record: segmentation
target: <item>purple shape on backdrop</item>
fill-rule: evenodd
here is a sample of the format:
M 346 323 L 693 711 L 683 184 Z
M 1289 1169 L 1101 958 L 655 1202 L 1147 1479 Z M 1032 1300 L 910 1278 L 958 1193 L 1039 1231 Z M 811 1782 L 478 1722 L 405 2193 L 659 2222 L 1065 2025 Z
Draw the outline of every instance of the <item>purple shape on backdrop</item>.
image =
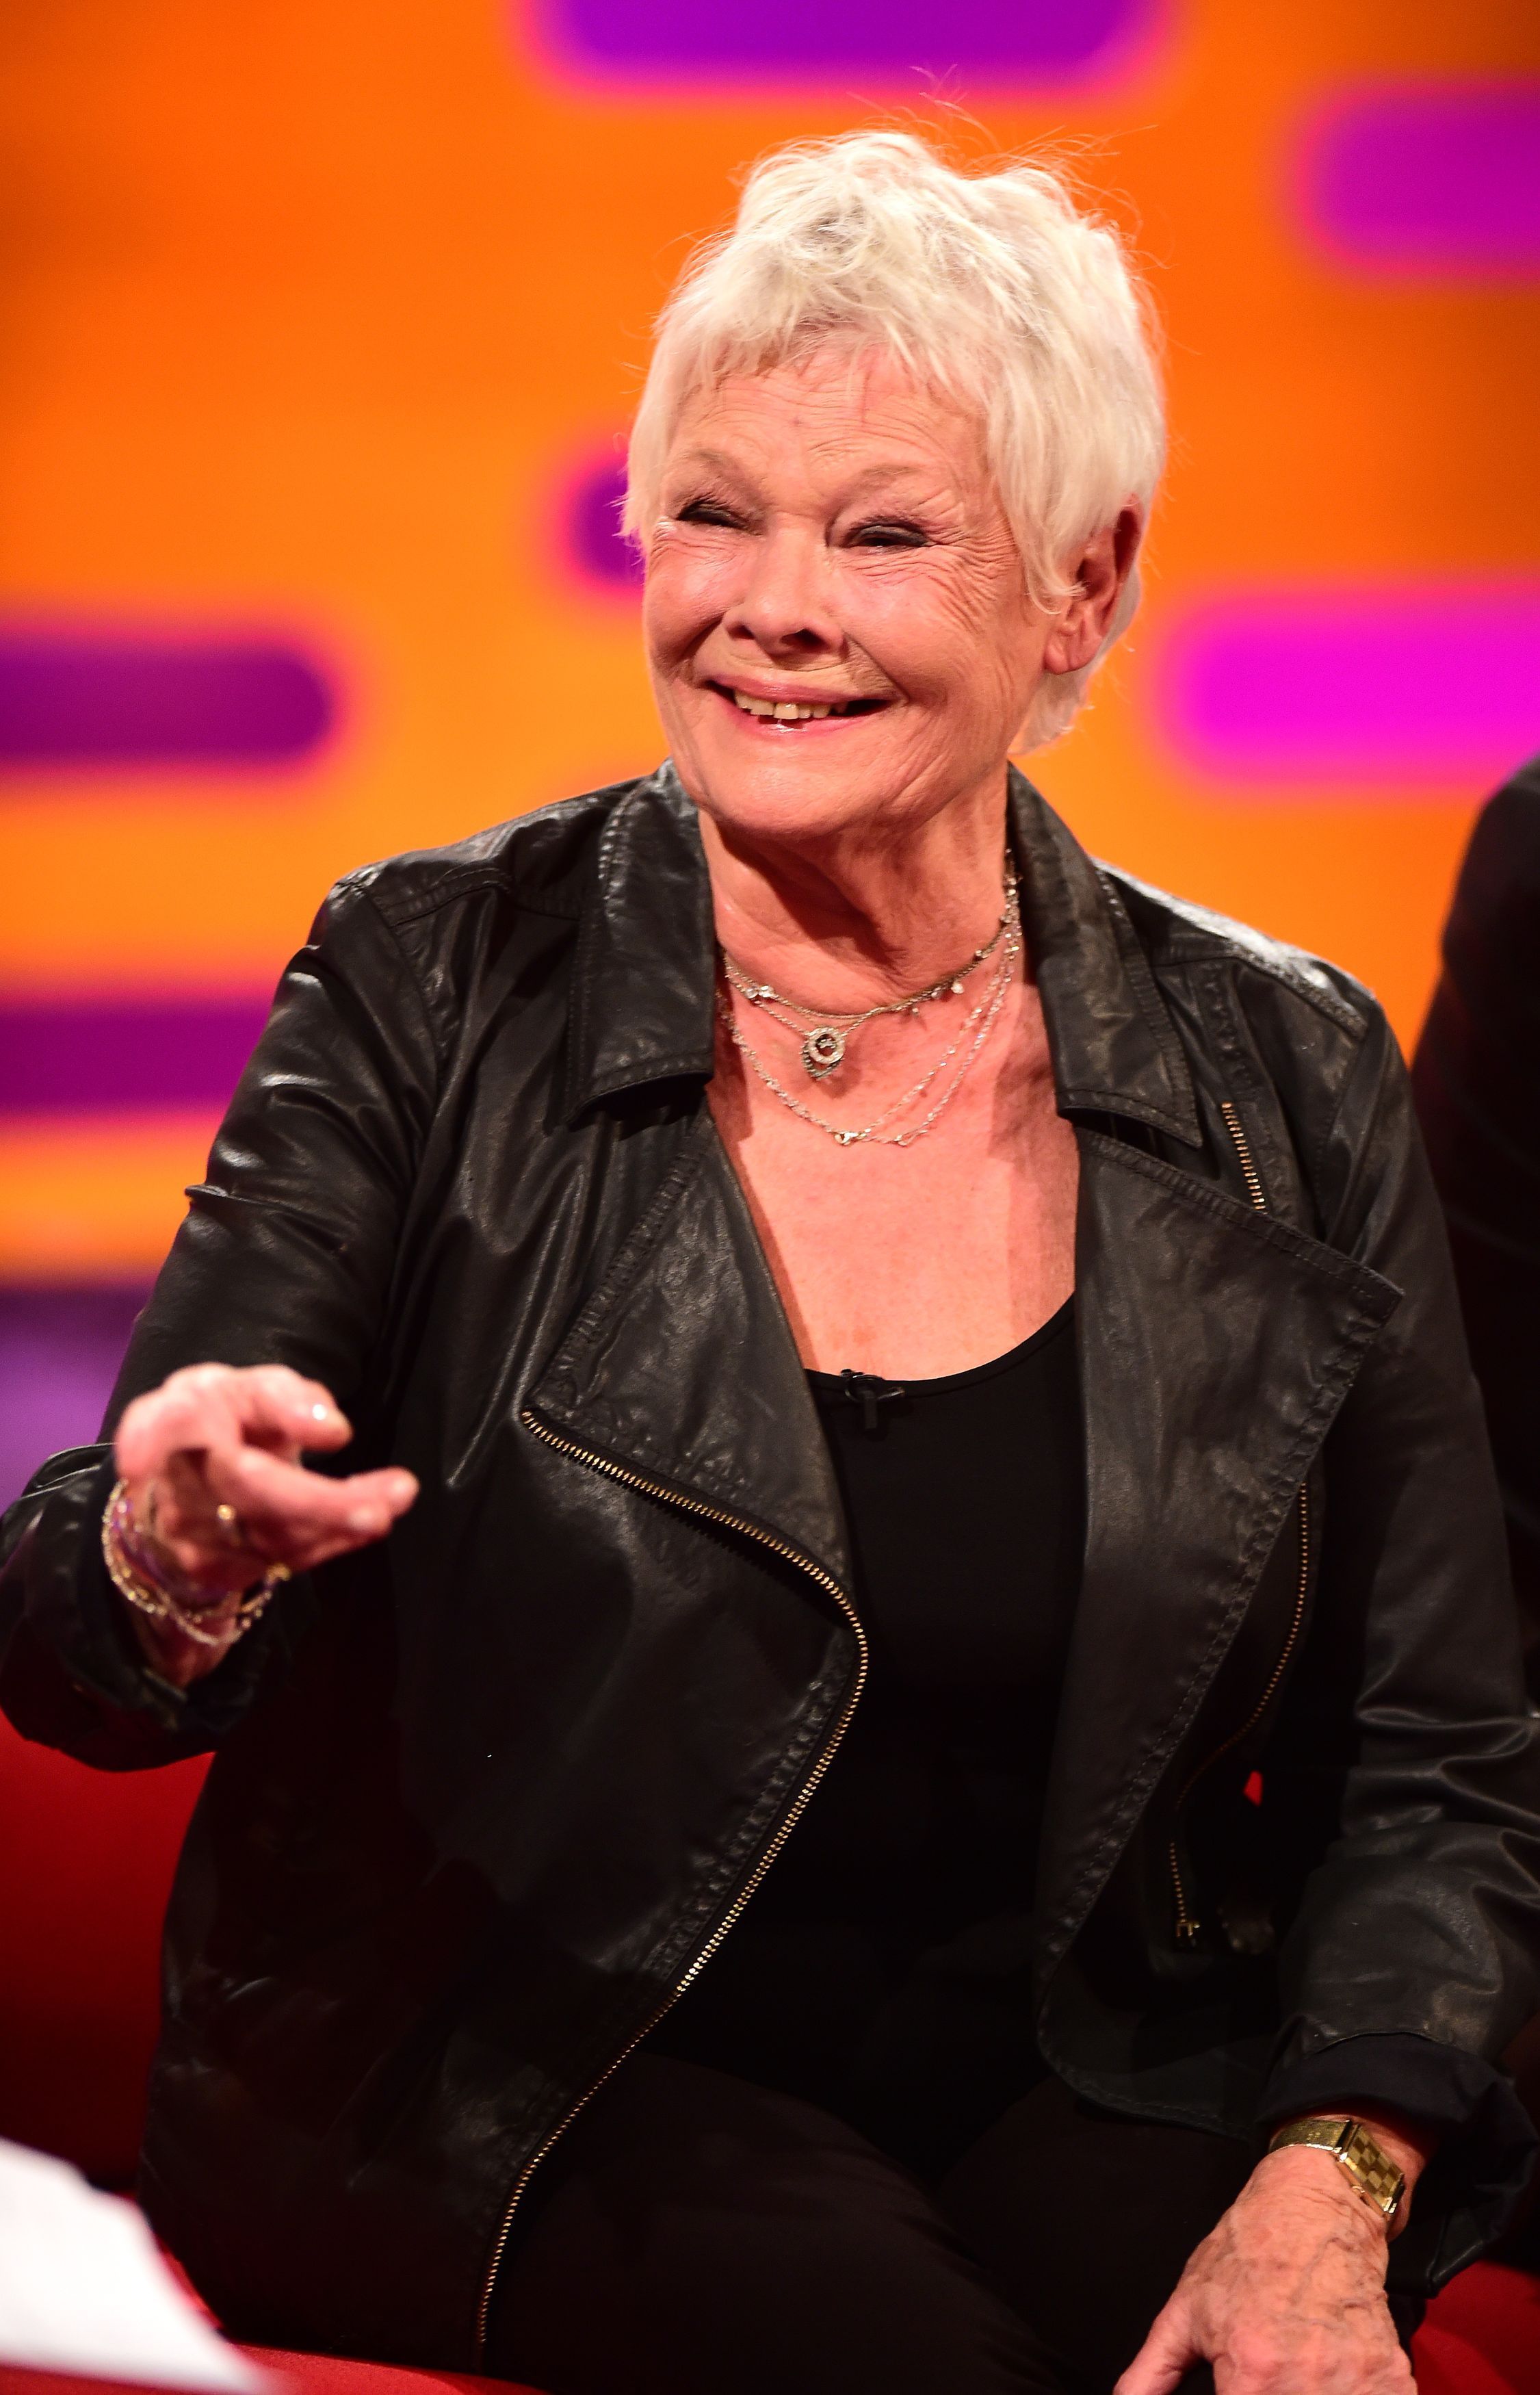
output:
M 564 515 L 565 538 L 571 562 L 584 580 L 616 594 L 639 591 L 644 578 L 642 561 L 636 546 L 620 532 L 620 512 L 625 492 L 625 470 L 620 460 L 605 457 L 583 472 L 573 483 L 567 497 Z
M 142 1287 L 0 1287 L 0 1508 L 10 1502 L 50 1452 L 94 1442 L 135 1317 L 148 1291 Z
M 1166 637 L 1159 654 L 1157 704 L 1165 730 L 1187 760 L 1205 772 L 1244 781 L 1389 781 L 1400 785 L 1487 779 L 1540 748 L 1540 585 L 1499 590 L 1415 589 L 1397 592 L 1244 594 L 1204 605 Z
M 961 72 L 971 79 L 1015 85 L 1082 75 L 1104 62 L 1110 50 L 1141 27 L 1149 13 L 1145 0 L 959 0 L 941 10 L 930 0 L 787 0 L 777 9 L 754 11 L 704 0 L 538 0 L 551 47 L 581 66 L 612 74 L 663 75 L 672 82 L 729 81 L 785 86 L 826 83 L 831 74 L 941 79 Z
M 184 1107 L 224 1107 L 267 1018 L 268 999 L 254 997 L 0 1002 L 0 1115 Z
M 1304 204 L 1309 220 L 1331 246 L 1361 264 L 1404 271 L 1505 273 L 1540 271 L 1540 83 L 1360 93 L 1331 110 L 1313 130 L 1304 160 Z
M 0 629 L 0 769 L 284 766 L 308 757 L 331 732 L 336 716 L 336 695 L 323 670 L 296 646 L 279 640 L 191 635 L 175 637 L 87 629 Z

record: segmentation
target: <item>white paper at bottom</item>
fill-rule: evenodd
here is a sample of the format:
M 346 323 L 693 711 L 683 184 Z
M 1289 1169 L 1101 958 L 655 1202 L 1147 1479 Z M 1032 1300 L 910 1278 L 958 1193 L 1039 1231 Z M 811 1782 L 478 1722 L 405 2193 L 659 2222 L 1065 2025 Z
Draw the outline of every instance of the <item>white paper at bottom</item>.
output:
M 142 2214 L 131 2202 L 95 2191 L 69 2164 L 0 2139 L 0 2363 L 222 2395 L 269 2395 L 281 2387 L 224 2341 L 191 2303 L 164 2262 Z

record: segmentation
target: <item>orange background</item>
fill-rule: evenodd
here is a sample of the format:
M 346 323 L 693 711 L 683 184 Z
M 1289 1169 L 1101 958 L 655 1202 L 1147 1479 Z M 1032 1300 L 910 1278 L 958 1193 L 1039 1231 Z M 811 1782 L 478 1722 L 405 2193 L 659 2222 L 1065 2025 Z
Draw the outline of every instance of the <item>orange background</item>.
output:
M 0 382 L 0 602 L 12 613 L 291 629 L 336 671 L 345 695 L 341 735 L 297 774 L 8 779 L 0 797 L 4 994 L 237 989 L 270 985 L 333 878 L 374 854 L 453 839 L 480 825 L 655 761 L 660 747 L 628 602 L 585 595 L 551 551 L 551 493 L 575 457 L 621 435 L 646 355 L 648 325 L 691 240 L 729 211 L 735 170 L 772 142 L 894 115 L 904 96 L 609 98 L 563 83 L 515 11 L 477 0 L 10 0 L 0 24 L 0 107 L 11 191 Z M 1540 346 L 1533 286 L 1374 280 L 1322 255 L 1291 212 L 1291 163 L 1303 124 L 1344 84 L 1540 71 L 1540 14 L 1530 0 L 1170 0 L 1159 33 L 1117 84 L 1072 95 L 953 93 L 965 153 L 1056 141 L 1133 235 L 1166 324 L 1175 457 L 1150 549 L 1145 626 L 1214 585 L 1491 578 L 1534 572 L 1540 549 L 1534 423 Z M 1137 872 L 1338 959 L 1380 990 L 1404 1039 L 1415 1034 L 1475 789 L 1231 793 L 1187 780 L 1152 734 L 1139 627 L 1078 729 L 1033 770 L 1087 842 Z M 56 1280 L 138 1274 L 159 1260 L 213 1125 L 134 1113 L 0 1124 L 0 1277 Z

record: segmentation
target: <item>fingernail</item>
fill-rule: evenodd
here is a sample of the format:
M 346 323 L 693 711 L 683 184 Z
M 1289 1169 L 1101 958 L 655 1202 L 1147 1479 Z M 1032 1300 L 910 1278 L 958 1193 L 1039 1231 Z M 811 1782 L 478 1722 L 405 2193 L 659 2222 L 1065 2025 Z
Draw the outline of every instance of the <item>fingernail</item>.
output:
M 377 1534 L 386 1528 L 386 1518 L 371 1509 L 357 1509 L 348 1516 L 348 1527 L 354 1532 L 364 1534 Z
M 317 1402 L 309 1409 L 311 1418 L 318 1422 L 326 1422 L 336 1418 L 335 1409 L 325 1404 Z

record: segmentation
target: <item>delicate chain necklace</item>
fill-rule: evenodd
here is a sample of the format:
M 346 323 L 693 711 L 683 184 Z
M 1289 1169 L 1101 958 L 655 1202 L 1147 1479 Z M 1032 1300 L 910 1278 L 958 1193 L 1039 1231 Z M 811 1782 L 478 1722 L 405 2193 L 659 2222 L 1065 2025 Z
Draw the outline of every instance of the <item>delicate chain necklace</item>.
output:
M 843 1146 L 865 1143 L 906 1147 L 928 1131 L 941 1117 L 970 1070 L 990 1034 L 1014 978 L 1016 961 L 1021 951 L 1019 898 L 1013 875 L 1007 880 L 1007 901 L 999 933 L 988 946 L 1002 950 L 987 987 L 935 1065 L 868 1125 L 844 1128 L 811 1110 L 770 1073 L 736 1024 L 728 992 L 717 991 L 718 1012 L 728 1035 L 761 1082 L 788 1110 Z M 899 1131 L 889 1131 L 886 1126 L 926 1095 L 946 1066 L 956 1057 L 970 1031 L 975 1035 L 939 1099 L 919 1122 Z M 896 1005 L 871 1012 L 904 1011 Z
M 720 952 L 727 979 L 738 993 L 801 1039 L 801 1062 L 809 1078 L 822 1080 L 843 1063 L 848 1041 L 855 1031 L 878 1016 L 902 1013 L 915 1015 L 922 1005 L 948 995 L 963 995 L 965 983 L 1000 946 L 1009 920 L 1014 878 L 1007 866 L 1006 900 L 995 933 L 967 961 L 915 992 L 858 1011 L 821 1008 L 782 993 L 769 984 L 751 980 L 725 949 Z

